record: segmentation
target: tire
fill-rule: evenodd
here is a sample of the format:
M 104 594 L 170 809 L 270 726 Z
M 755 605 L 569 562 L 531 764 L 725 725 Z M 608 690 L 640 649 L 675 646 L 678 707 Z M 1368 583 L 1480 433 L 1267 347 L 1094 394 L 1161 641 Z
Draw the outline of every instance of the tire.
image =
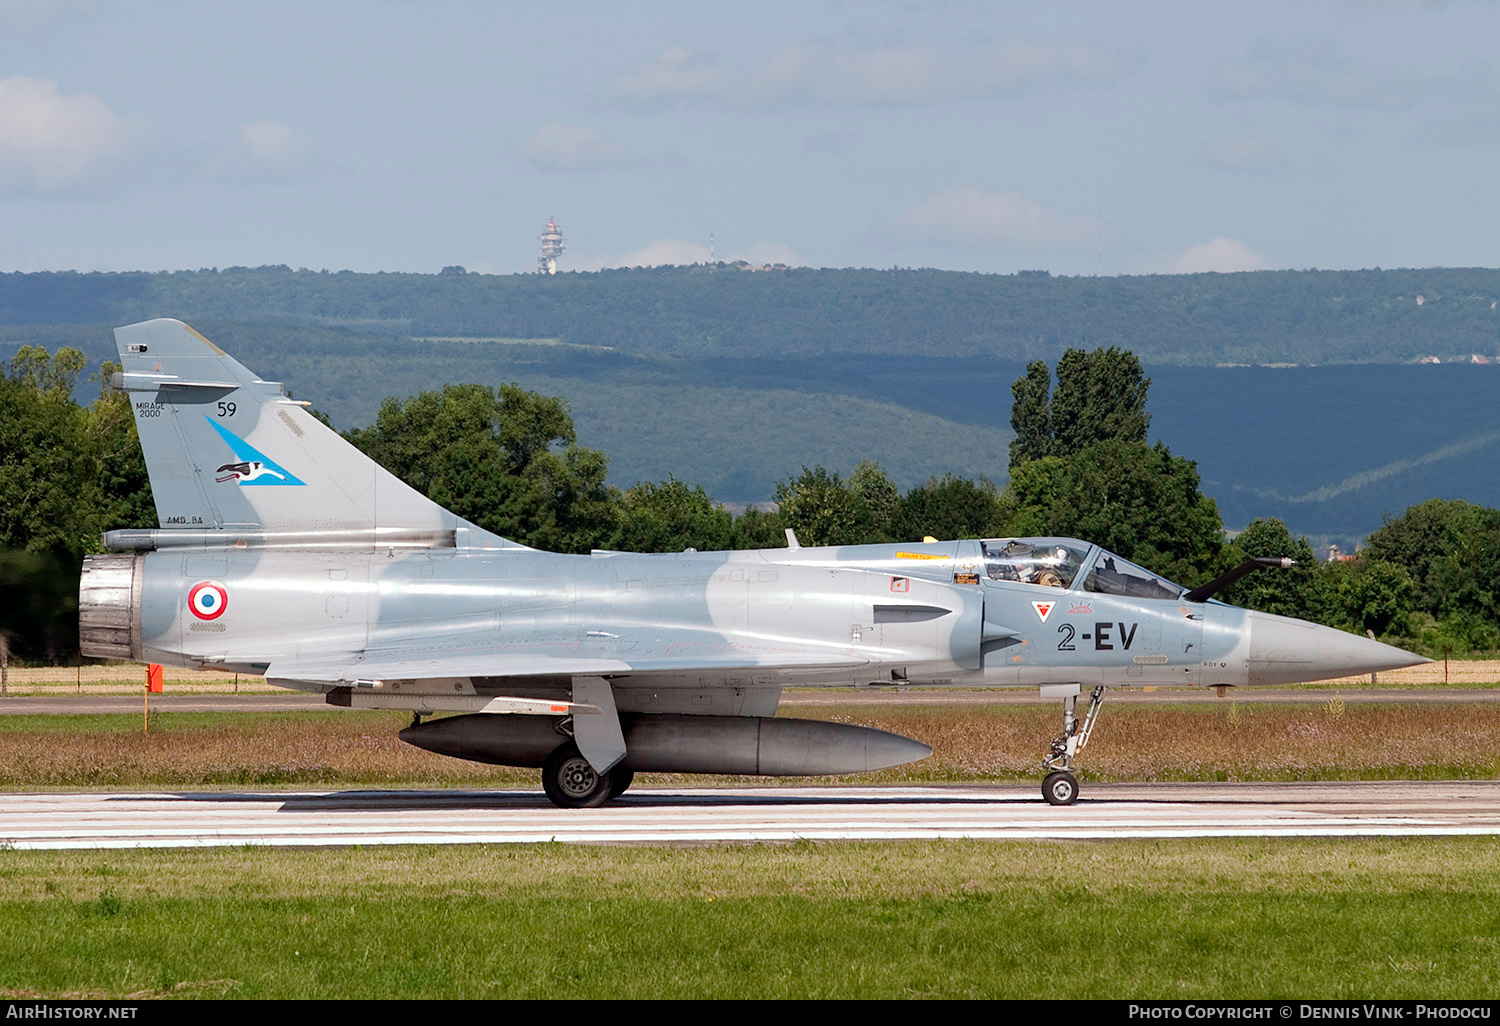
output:
M 547 759 L 542 770 L 542 784 L 548 798 L 557 806 L 563 808 L 590 808 L 599 806 L 612 797 L 612 774 L 598 774 L 581 754 L 574 742 L 568 742 L 555 749 Z
M 1042 795 L 1049 804 L 1063 806 L 1074 804 L 1078 798 L 1079 790 L 1076 778 L 1069 772 L 1054 772 L 1046 777 L 1042 786 Z
M 610 775 L 612 783 L 609 796 L 610 800 L 620 797 L 629 787 L 633 781 L 634 771 L 617 768 L 611 770 Z

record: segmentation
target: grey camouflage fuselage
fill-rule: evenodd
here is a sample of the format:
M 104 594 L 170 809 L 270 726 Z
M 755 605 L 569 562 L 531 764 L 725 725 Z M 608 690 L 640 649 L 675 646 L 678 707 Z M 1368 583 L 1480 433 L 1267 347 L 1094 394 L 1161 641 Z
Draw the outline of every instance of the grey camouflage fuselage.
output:
M 115 384 L 129 390 L 156 498 L 160 528 L 111 530 L 105 544 L 123 554 L 88 558 L 80 591 L 85 654 L 261 674 L 283 686 L 327 693 L 334 704 L 411 710 L 538 714 L 558 732 L 485 720 L 447 729 L 515 738 L 519 764 L 538 764 L 538 753 L 571 737 L 600 774 L 627 757 L 627 737 L 673 749 L 696 720 L 677 722 L 670 740 L 646 741 L 655 716 L 770 718 L 785 686 L 1038 686 L 1066 697 L 1087 686 L 1276 684 L 1369 672 L 1421 661 L 1403 650 L 1305 622 L 1187 598 L 1186 591 L 1086 542 L 1062 538 L 1000 539 L 700 553 L 564 555 L 533 550 L 484 531 L 425 499 L 181 322 L 160 319 L 116 331 L 124 369 Z M 482 757 L 503 762 L 508 742 L 495 742 Z M 790 727 L 758 725 L 767 738 Z M 828 735 L 834 749 L 857 742 Z M 861 753 L 879 745 L 861 735 Z

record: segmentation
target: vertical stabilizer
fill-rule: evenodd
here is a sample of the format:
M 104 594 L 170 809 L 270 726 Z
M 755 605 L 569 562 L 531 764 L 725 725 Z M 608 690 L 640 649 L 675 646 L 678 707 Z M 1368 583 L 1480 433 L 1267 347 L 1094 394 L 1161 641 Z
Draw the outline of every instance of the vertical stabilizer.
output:
M 400 481 L 306 411 L 303 403 L 286 398 L 280 383 L 262 380 L 188 325 L 174 319 L 155 319 L 115 330 L 123 371 L 112 384 L 129 392 L 162 528 L 264 532 L 388 534 L 394 532 L 460 533 L 469 544 L 509 547 L 513 544 L 475 528 Z

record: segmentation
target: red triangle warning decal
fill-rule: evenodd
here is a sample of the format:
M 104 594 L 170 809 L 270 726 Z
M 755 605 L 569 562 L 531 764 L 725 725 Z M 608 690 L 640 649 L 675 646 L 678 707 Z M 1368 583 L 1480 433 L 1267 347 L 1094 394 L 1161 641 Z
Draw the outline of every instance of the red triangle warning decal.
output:
M 1050 601 L 1032 601 L 1032 604 L 1042 622 L 1044 623 L 1057 603 Z

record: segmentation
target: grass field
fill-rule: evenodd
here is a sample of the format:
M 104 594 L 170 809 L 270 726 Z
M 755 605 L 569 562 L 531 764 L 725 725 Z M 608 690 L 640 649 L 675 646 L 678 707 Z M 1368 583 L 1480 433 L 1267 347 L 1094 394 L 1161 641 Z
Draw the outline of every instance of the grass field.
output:
M 8 789 L 141 787 L 466 786 L 537 785 L 536 771 L 486 766 L 435 755 L 404 744 L 395 735 L 410 719 L 403 713 L 334 710 L 278 713 L 166 713 L 154 715 L 151 733 L 142 734 L 139 714 L 84 716 L 0 716 L 0 787 Z M 1081 763 L 1083 779 L 1118 781 L 1410 779 L 1487 779 L 1500 776 L 1500 706 L 1492 704 L 1357 704 L 1332 695 L 1323 704 L 1295 706 L 1226 702 L 1197 705 L 1137 704 L 1107 707 Z M 796 716 L 858 723 L 918 738 L 935 749 L 927 760 L 873 774 L 836 778 L 845 781 L 882 784 L 1035 779 L 1045 744 L 1059 729 L 1059 712 L 1049 706 L 942 706 L 846 707 L 799 707 Z M 644 774 L 642 785 L 724 782 L 726 778 Z M 797 778 L 789 783 L 828 783 L 831 778 Z M 728 778 L 759 783 L 764 778 Z
M 535 998 L 540 997 L 1111 997 L 1490 998 L 1500 990 L 1500 839 L 1323 840 L 1234 839 L 1160 842 L 811 844 L 681 848 L 526 846 L 380 849 L 160 851 L 101 853 L 0 852 L 0 995 L 7 997 Z
M 814 843 L 687 847 L 490 846 L 29 852 L 0 850 L 0 998 L 489 998 L 600 997 L 1489 998 L 1500 991 L 1500 837 L 1399 839 L 1200 839 L 1171 841 Z M 8 789 L 182 787 L 536 786 L 535 771 L 482 766 L 420 752 L 396 739 L 404 713 L 161 713 L 144 736 L 138 715 L 0 717 L 0 786 Z M 1108 709 L 1084 760 L 1086 778 L 1119 780 L 1446 778 L 1500 777 L 1500 706 L 1355 704 L 1334 696 L 1317 705 L 1130 705 Z M 796 714 L 859 722 L 919 737 L 935 748 L 929 761 L 848 781 L 1033 780 L 1043 743 L 1056 729 L 1056 710 L 1047 706 L 799 708 Z M 642 784 L 699 782 L 702 778 L 643 774 Z

